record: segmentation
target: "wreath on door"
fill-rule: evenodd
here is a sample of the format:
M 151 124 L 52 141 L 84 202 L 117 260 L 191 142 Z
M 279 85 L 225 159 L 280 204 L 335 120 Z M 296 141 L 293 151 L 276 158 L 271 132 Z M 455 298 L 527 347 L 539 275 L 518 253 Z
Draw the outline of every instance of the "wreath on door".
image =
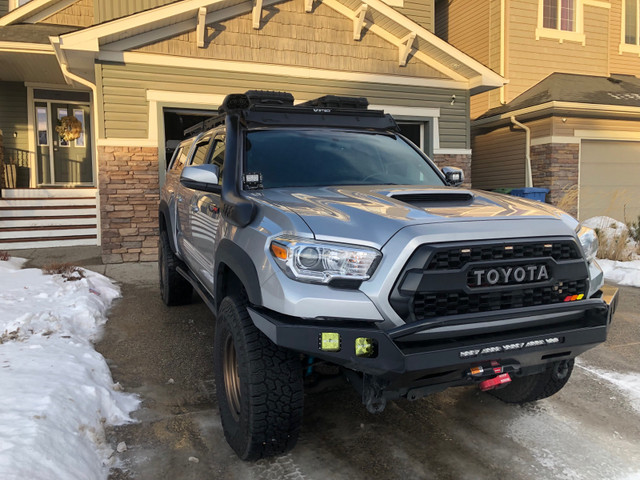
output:
M 74 116 L 70 115 L 61 118 L 58 122 L 59 125 L 56 127 L 56 131 L 64 141 L 69 142 L 78 138 L 82 132 L 82 123 Z

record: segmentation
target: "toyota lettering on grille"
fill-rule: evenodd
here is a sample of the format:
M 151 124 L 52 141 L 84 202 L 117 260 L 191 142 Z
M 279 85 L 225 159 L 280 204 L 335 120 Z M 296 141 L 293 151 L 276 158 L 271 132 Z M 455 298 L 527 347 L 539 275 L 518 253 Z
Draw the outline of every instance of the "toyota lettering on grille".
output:
M 468 284 L 472 287 L 519 284 L 528 283 L 532 283 L 549 280 L 549 273 L 546 265 L 523 265 L 521 266 L 489 268 L 477 268 L 470 271 L 468 277 Z

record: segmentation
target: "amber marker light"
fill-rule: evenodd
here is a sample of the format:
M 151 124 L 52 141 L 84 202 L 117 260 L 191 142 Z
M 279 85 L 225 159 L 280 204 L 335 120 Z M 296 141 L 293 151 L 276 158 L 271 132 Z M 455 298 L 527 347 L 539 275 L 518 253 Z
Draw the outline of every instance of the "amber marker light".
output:
M 273 254 L 275 257 L 283 260 L 287 260 L 288 256 L 288 249 L 276 243 L 271 243 L 271 250 Z

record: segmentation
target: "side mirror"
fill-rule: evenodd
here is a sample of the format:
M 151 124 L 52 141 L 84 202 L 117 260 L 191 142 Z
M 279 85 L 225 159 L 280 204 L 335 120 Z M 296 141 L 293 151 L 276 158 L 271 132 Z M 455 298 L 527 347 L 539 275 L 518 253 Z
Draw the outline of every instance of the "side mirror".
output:
M 447 182 L 450 186 L 460 186 L 464 181 L 464 174 L 462 169 L 456 167 L 446 166 L 442 168 L 442 172 L 444 175 Z
M 214 193 L 221 193 L 221 185 L 219 185 L 219 168 L 217 165 L 205 164 L 204 165 L 188 166 L 183 169 L 180 179 L 180 183 L 187 188 Z

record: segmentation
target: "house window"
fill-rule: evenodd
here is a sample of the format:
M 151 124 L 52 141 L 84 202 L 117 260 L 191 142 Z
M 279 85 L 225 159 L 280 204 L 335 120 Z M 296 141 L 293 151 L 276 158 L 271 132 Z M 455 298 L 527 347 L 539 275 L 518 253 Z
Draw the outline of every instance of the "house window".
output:
M 29 3 L 30 0 L 9 0 L 9 10 L 12 10 Z
M 538 24 L 536 30 L 536 40 L 542 38 L 557 39 L 561 44 L 565 41 L 579 42 L 585 45 L 585 37 L 583 29 L 583 0 L 539 0 Z
M 640 0 L 625 0 L 624 20 L 623 18 L 624 26 L 624 43 L 628 45 L 639 45 L 640 43 L 639 39 L 640 35 L 639 29 L 640 27 Z
M 543 5 L 543 27 L 545 28 L 556 29 L 564 31 L 575 31 L 575 9 L 574 0 L 544 0 Z

